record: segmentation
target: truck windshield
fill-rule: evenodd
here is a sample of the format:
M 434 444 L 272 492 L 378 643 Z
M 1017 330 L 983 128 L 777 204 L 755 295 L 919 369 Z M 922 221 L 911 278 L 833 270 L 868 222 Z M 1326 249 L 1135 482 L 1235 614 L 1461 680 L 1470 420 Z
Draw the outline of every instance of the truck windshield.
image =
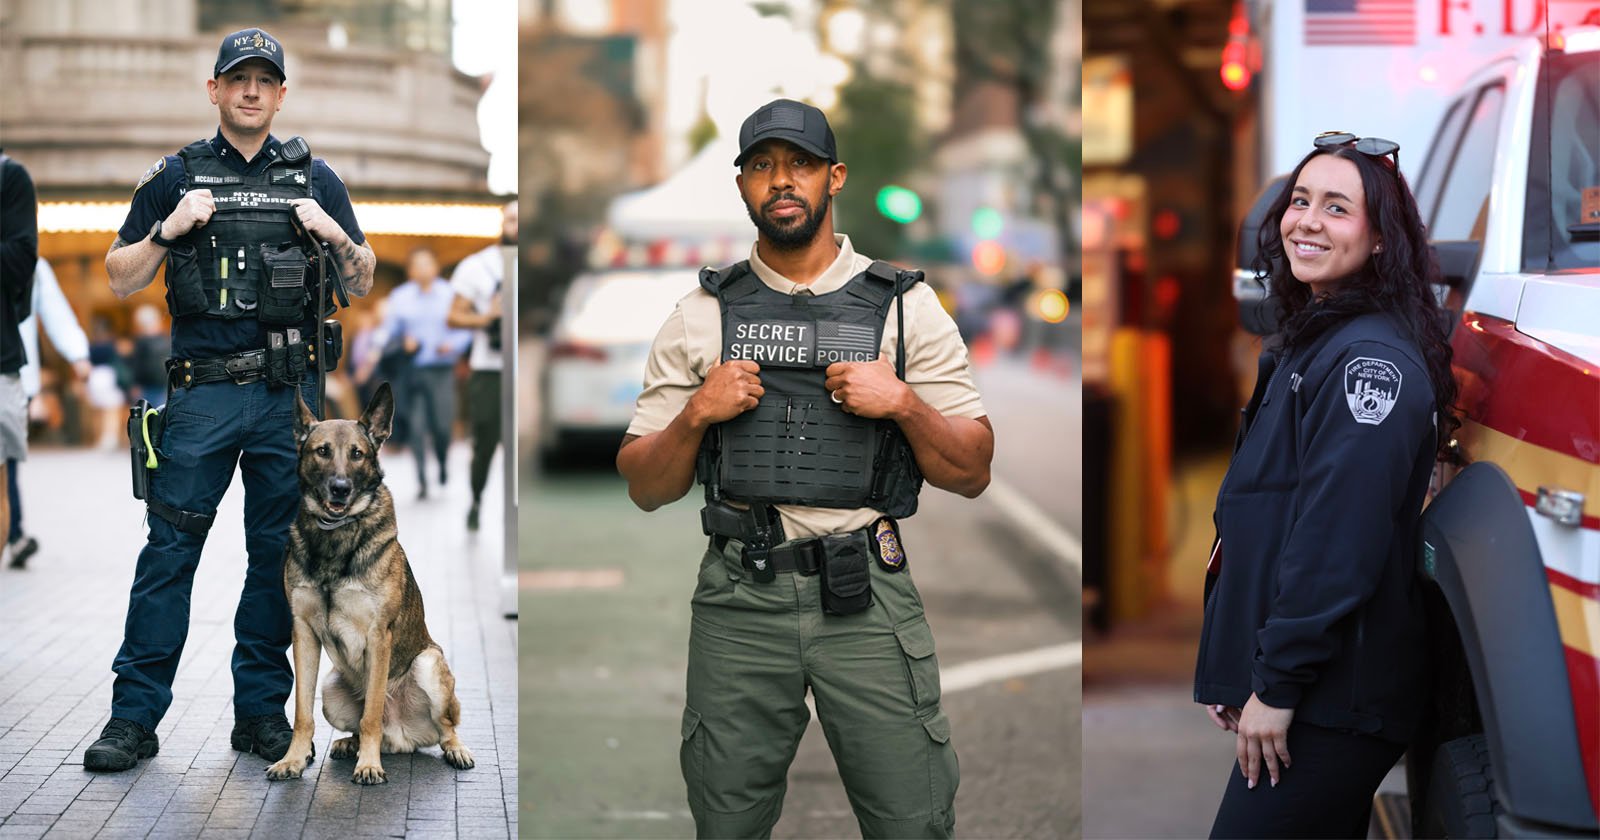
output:
M 1528 271 L 1600 269 L 1600 62 L 1594 52 L 1550 55 L 1547 78 L 1540 78 L 1530 156 L 1523 250 L 1523 269 Z

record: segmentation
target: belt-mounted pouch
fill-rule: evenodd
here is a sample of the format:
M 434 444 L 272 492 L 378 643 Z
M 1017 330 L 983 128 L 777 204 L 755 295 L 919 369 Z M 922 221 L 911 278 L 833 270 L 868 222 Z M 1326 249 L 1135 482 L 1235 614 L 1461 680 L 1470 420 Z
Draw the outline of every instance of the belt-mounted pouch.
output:
M 335 371 L 342 356 L 343 343 L 342 322 L 333 319 L 323 320 L 323 345 L 319 350 L 322 354 L 322 371 Z
M 142 500 L 149 498 L 150 474 L 158 467 L 157 446 L 160 439 L 164 416 L 159 409 L 154 407 L 146 399 L 140 399 L 131 407 L 127 426 L 132 472 L 132 491 L 135 499 Z
M 304 378 L 307 367 L 307 348 L 299 329 L 290 328 L 282 331 L 269 331 L 267 335 L 268 345 L 266 352 L 266 380 L 270 386 L 296 385 Z
M 906 568 L 907 559 L 902 539 L 895 519 L 884 515 L 867 527 L 869 542 L 873 555 L 879 566 L 887 572 L 894 573 L 902 571 Z
M 276 325 L 299 324 L 305 318 L 308 262 L 304 249 L 295 244 L 280 245 L 261 244 L 260 251 L 263 268 L 259 289 L 260 308 L 257 316 L 262 323 Z
M 871 606 L 870 571 L 871 556 L 862 532 L 856 531 L 845 534 L 831 535 L 820 538 L 823 556 L 820 568 L 822 610 L 825 614 L 843 616 L 862 612 Z
M 170 248 L 167 260 L 166 279 L 169 313 L 174 316 L 187 316 L 207 312 L 208 304 L 198 250 L 193 245 L 177 244 Z

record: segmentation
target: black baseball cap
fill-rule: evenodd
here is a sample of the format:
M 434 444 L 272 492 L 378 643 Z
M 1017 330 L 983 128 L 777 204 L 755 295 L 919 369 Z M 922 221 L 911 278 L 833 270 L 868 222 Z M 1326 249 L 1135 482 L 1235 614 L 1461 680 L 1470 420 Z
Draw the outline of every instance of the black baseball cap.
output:
M 276 38 L 259 28 L 248 28 L 228 34 L 222 41 L 214 69 L 214 77 L 219 76 L 240 63 L 251 58 L 263 59 L 275 67 L 281 79 L 286 79 L 283 60 L 283 49 Z
M 734 166 L 741 166 L 754 146 L 765 140 L 774 138 L 787 141 L 831 162 L 838 162 L 835 137 L 823 112 L 814 106 L 788 99 L 779 99 L 762 106 L 743 121 L 739 135 L 740 152 L 734 162 Z

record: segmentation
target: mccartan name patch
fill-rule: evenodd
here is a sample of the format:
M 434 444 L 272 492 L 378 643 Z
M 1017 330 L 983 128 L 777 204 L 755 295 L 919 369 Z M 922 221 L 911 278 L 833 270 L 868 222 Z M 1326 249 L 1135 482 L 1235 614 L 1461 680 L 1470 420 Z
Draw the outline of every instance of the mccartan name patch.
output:
M 731 326 L 731 333 L 728 337 L 726 355 L 729 360 L 737 359 L 753 361 L 757 364 L 784 367 L 811 367 L 815 365 L 815 323 L 807 321 L 779 321 L 775 320 L 753 321 L 736 320 Z
M 1402 383 L 1402 374 L 1396 365 L 1386 360 L 1367 357 L 1358 357 L 1347 364 L 1343 381 L 1349 409 L 1358 424 L 1379 425 L 1388 416 L 1399 396 Z

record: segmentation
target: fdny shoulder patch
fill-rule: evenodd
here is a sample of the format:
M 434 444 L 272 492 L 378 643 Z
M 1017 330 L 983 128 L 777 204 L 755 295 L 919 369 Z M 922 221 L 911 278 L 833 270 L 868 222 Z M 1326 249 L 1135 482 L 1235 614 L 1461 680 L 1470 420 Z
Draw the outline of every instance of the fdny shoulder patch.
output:
M 150 181 L 157 175 L 164 170 L 166 163 L 166 158 L 164 155 L 142 175 L 136 186 L 135 191 L 141 188 Z
M 1356 422 L 1361 424 L 1378 425 L 1387 417 L 1398 399 L 1402 383 L 1402 374 L 1396 365 L 1386 360 L 1367 357 L 1358 357 L 1347 364 L 1344 377 L 1344 387 L 1348 406 Z

